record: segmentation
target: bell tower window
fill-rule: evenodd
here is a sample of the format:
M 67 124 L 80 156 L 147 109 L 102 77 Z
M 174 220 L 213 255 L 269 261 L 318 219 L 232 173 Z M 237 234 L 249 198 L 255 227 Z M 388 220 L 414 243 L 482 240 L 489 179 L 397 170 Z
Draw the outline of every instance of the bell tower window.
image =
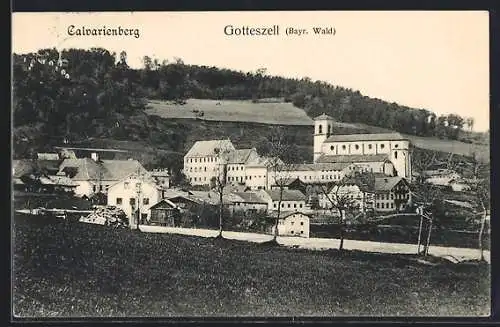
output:
M 319 125 L 318 132 L 318 134 L 322 134 L 322 125 Z
M 396 150 L 394 153 L 394 157 L 396 160 L 398 156 L 398 152 Z
M 331 133 L 331 125 L 328 125 L 328 127 L 327 134 L 330 135 Z

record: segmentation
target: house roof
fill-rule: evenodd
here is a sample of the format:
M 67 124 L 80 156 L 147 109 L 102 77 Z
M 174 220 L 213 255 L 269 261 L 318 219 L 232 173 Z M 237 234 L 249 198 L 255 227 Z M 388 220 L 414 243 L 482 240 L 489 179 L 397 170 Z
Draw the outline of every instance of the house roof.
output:
M 160 169 L 156 170 L 156 169 L 151 171 L 150 170 L 150 174 L 153 176 L 158 177 L 169 177 L 170 175 L 167 169 L 159 170 Z
M 252 152 L 256 152 L 256 151 L 255 147 L 251 149 L 238 149 L 231 152 L 228 157 L 227 163 L 230 164 L 246 164 L 249 159 Z
M 64 169 L 69 167 L 77 169 L 76 175 L 71 178 L 76 181 L 95 180 L 106 180 L 119 181 L 130 175 L 139 171 L 142 173 L 147 171 L 137 160 L 103 160 L 97 162 L 89 158 L 81 158 L 77 159 L 64 159 L 60 166 L 60 171 L 63 171 Z
M 37 158 L 40 160 L 59 160 L 59 154 L 57 153 L 37 153 Z
M 190 202 L 196 203 L 197 204 L 201 204 L 203 201 L 192 196 L 188 195 L 184 195 L 178 194 L 179 195 L 170 196 L 166 199 L 169 199 L 173 204 L 176 199 L 184 199 Z
M 362 155 L 326 155 L 322 154 L 317 160 L 318 163 L 353 163 L 376 162 L 383 162 L 388 160 L 388 154 Z
M 12 163 L 13 172 L 13 176 L 18 178 L 22 176 L 27 174 L 31 174 L 36 172 L 40 173 L 44 171 L 55 172 L 59 170 L 59 160 L 32 160 L 23 159 L 19 160 L 13 160 Z
M 385 192 L 392 190 L 401 180 L 405 179 L 399 176 L 390 177 L 388 176 L 386 177 L 379 177 L 375 178 L 374 190 L 376 191 L 380 191 Z
M 167 205 L 172 208 L 177 208 L 176 204 L 171 201 L 167 199 L 162 199 L 157 203 L 151 206 L 150 209 L 155 209 L 163 205 Z
M 325 141 L 325 143 L 338 142 L 343 142 L 366 141 L 389 141 L 404 140 L 408 139 L 399 133 L 377 133 L 375 134 L 359 134 L 337 135 L 332 135 L 328 137 Z
M 330 116 L 325 114 L 325 113 L 322 114 L 314 118 L 315 121 L 320 120 L 333 120 L 333 117 Z
M 258 167 L 265 168 L 271 166 L 273 162 L 273 158 L 269 157 L 259 157 L 247 163 L 246 167 Z M 279 159 L 278 159 L 278 160 L 282 161 Z
M 320 162 L 322 163 L 317 163 L 299 164 L 293 165 L 291 168 L 292 171 L 313 171 L 328 170 L 341 171 L 353 163 L 349 162 Z
M 294 183 L 305 184 L 297 177 L 291 177 L 289 178 L 279 178 L 275 181 L 279 182 L 277 184 L 276 182 L 272 185 L 279 185 L 288 186 Z
M 241 202 L 250 203 L 258 203 L 267 204 L 267 202 L 258 196 L 256 193 L 252 192 L 237 192 L 233 193 L 240 197 L 243 201 Z
M 195 142 L 191 149 L 187 152 L 186 157 L 194 157 L 215 156 L 216 154 L 216 149 L 236 150 L 230 140 L 226 139 L 227 140 L 219 140 L 199 141 Z
M 69 178 L 65 176 L 43 176 L 39 178 L 40 182 L 44 185 L 51 185 L 68 186 L 75 187 L 79 185 Z
M 302 192 L 298 190 L 294 190 L 284 189 L 282 195 L 282 201 L 305 201 L 306 197 Z M 273 201 L 279 201 L 280 195 L 280 190 L 273 189 L 275 190 L 266 190 L 265 192 L 270 196 Z
M 309 218 L 312 218 L 312 215 L 308 214 L 298 211 L 280 211 L 280 219 L 285 219 L 294 214 L 298 214 L 303 215 Z M 277 216 L 277 211 L 271 211 L 268 216 L 275 217 Z

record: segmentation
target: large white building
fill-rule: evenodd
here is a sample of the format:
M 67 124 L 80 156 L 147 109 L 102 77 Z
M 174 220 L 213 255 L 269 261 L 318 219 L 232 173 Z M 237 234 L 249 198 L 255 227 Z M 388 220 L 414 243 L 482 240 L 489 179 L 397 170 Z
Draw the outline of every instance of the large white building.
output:
M 333 118 L 327 115 L 323 114 L 315 118 L 314 122 L 314 162 L 318 163 L 337 162 L 352 159 L 351 162 L 364 161 L 368 169 L 378 170 L 375 166 L 382 162 L 390 162 L 394 165 L 397 175 L 407 179 L 411 179 L 411 160 L 409 151 L 410 143 L 408 139 L 398 133 L 359 134 L 339 135 L 333 135 Z

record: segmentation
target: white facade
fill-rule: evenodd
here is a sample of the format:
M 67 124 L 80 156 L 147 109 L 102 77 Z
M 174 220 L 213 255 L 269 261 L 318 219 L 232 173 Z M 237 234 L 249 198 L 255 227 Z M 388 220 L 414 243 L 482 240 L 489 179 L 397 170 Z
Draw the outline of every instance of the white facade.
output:
M 296 212 L 291 214 L 285 215 L 284 218 L 279 220 L 278 225 L 278 236 L 293 236 L 309 238 L 310 232 L 310 217 L 300 212 Z M 272 231 L 274 232 L 274 226 Z
M 342 200 L 347 199 L 350 204 L 355 208 L 361 210 L 366 210 L 366 194 L 360 189 L 358 185 L 352 184 L 347 184 L 345 185 L 336 185 L 328 192 L 328 196 L 324 194 L 319 194 L 319 204 L 320 208 L 325 209 L 332 209 L 337 202 Z
M 268 189 L 268 169 L 264 166 L 257 166 L 247 165 L 245 169 L 246 178 L 244 184 L 252 190 Z
M 151 180 L 147 180 L 133 176 L 131 176 L 121 181 L 110 186 L 108 190 L 108 205 L 117 207 L 122 209 L 130 220 L 130 227 L 136 226 L 136 218 L 132 215 L 139 208 L 141 221 L 142 220 L 150 221 L 150 207 L 157 203 L 161 200 L 161 192 L 155 182 Z
M 412 170 L 409 150 L 410 142 L 398 133 L 378 134 L 364 134 L 338 135 L 329 137 L 333 127 L 333 118 L 323 114 L 315 119 L 314 134 L 314 162 L 317 162 L 318 158 L 324 155 L 334 156 L 338 155 L 349 156 L 360 155 L 364 156 L 386 154 L 393 164 L 398 176 L 405 178 L 410 179 Z

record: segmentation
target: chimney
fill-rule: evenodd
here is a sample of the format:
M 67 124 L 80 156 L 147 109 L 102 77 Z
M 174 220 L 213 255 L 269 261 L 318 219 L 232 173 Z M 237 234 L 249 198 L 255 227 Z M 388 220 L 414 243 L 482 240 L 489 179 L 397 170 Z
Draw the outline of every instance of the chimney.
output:
M 91 155 L 92 160 L 96 161 L 96 163 L 99 159 L 99 157 L 98 153 L 94 152 L 92 152 Z

